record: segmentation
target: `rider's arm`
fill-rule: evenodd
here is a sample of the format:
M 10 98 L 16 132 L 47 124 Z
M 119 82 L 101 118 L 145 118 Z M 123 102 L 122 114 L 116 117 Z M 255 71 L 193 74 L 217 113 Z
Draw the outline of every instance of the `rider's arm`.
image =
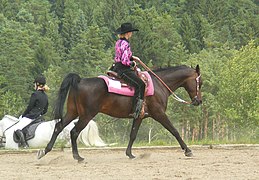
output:
M 131 64 L 132 60 L 131 62 L 132 54 L 131 49 L 129 43 L 127 41 L 123 41 L 121 44 L 122 54 L 121 59 L 121 63 L 127 66 L 131 66 Z
M 46 112 L 47 114 L 48 106 L 48 101 L 47 103 L 43 110 L 42 114 L 43 116 Z
M 36 95 L 34 92 L 31 96 L 29 103 L 27 107 L 22 116 L 23 117 L 29 113 L 32 109 L 33 108 L 36 101 Z

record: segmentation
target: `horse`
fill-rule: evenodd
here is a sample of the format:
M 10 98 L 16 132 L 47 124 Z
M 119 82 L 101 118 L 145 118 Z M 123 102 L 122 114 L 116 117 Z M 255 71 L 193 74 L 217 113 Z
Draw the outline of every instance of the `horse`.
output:
M 107 86 L 104 80 L 98 77 L 82 78 L 76 73 L 69 73 L 63 80 L 60 87 L 54 110 L 54 117 L 62 120 L 57 123 L 50 141 L 44 149 L 40 149 L 37 154 L 37 158 L 39 159 L 45 156 L 52 148 L 58 135 L 66 125 L 70 123 L 74 118 L 79 117 L 79 121 L 71 131 L 71 141 L 73 158 L 79 162 L 85 159 L 79 155 L 76 139 L 82 130 L 89 122 L 93 118 L 99 113 L 102 113 L 113 117 L 122 118 L 131 118 L 132 110 L 132 97 L 124 96 L 113 93 L 109 93 Z M 161 124 L 165 128 L 176 138 L 181 147 L 184 152 L 185 156 L 193 156 L 192 151 L 187 146 L 179 134 L 177 130 L 170 121 L 165 112 L 167 108 L 168 98 L 172 93 L 174 91 L 180 87 L 183 87 L 187 92 L 191 100 L 190 104 L 197 106 L 202 103 L 201 90 L 202 82 L 199 65 L 194 68 L 183 65 L 181 66 L 162 68 L 152 71 L 148 71 L 153 82 L 154 90 L 154 95 L 145 97 L 145 116 L 134 119 L 133 120 L 130 137 L 126 151 L 126 155 L 131 159 L 136 158 L 132 153 L 132 146 L 137 135 L 140 126 L 144 118 L 150 117 Z M 66 110 L 67 110 L 63 118 L 63 112 L 65 101 L 67 102 Z
M 14 141 L 13 135 L 15 127 L 15 124 L 18 123 L 19 119 L 15 117 L 6 114 L 0 122 L 0 137 L 2 141 L 2 146 L 6 148 L 7 149 L 19 149 L 18 145 L 19 144 Z M 37 126 L 34 137 L 31 139 L 27 141 L 30 148 L 31 147 L 42 147 L 46 146 L 49 141 L 50 141 L 55 125 L 58 121 L 59 120 L 54 120 L 50 121 L 47 121 L 43 122 Z M 106 145 L 103 140 L 99 137 L 99 131 L 97 125 L 94 121 L 90 121 L 90 122 L 82 131 L 79 136 L 78 140 L 86 146 L 106 146 Z M 74 125 L 78 120 L 79 119 L 75 119 L 65 127 L 58 137 L 59 140 L 64 140 L 68 145 L 70 141 L 70 132 Z

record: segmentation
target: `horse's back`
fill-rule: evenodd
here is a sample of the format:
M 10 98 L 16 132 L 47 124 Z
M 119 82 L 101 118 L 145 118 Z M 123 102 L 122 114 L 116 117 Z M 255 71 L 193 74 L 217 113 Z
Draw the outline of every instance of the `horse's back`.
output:
M 49 121 L 45 121 L 40 123 L 37 127 L 35 131 L 35 136 L 39 136 L 40 138 L 40 136 L 44 137 L 45 136 L 53 133 L 56 122 L 56 120 L 53 120 Z
M 80 101 L 82 100 L 86 102 L 86 101 L 90 104 L 94 103 L 99 102 L 105 98 L 108 94 L 108 90 L 106 85 L 103 79 L 96 77 L 92 78 L 85 78 L 81 80 L 78 86 L 78 90 L 79 92 L 77 94 Z
M 106 84 L 104 79 L 97 77 L 93 77 L 95 78 L 86 78 L 81 80 L 78 87 L 79 93 L 78 91 L 77 97 L 78 103 L 82 104 L 81 108 L 82 107 L 84 107 L 84 111 L 83 113 L 87 114 L 91 114 L 92 118 L 99 112 L 115 117 L 125 118 L 129 117 L 129 114 L 132 113 L 132 97 L 108 92 L 108 88 Z M 127 106 L 124 105 L 127 104 Z
M 79 89 L 83 89 L 83 90 L 87 89 L 87 91 L 91 91 L 102 90 L 102 89 L 107 92 L 107 88 L 105 83 L 103 79 L 97 77 L 93 77 L 91 78 L 84 78 L 80 81 L 79 85 Z
M 56 120 L 52 120 L 50 121 L 45 121 L 39 124 L 36 129 L 35 132 L 34 137 L 32 139 L 28 140 L 28 143 L 30 147 L 38 147 L 47 145 L 47 144 L 50 140 L 53 133 L 56 122 Z

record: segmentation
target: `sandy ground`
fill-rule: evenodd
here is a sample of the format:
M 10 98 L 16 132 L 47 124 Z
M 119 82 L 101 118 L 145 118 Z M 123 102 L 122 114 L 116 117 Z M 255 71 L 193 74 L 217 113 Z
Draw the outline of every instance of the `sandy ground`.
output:
M 36 159 L 36 150 L 10 151 L 0 150 L 0 179 L 29 179 L 34 180 L 43 179 L 45 180 L 65 179 L 103 180 L 109 179 L 122 180 L 143 180 L 156 180 L 179 179 L 191 180 L 194 179 L 204 179 L 227 180 L 232 179 L 236 180 L 253 179 L 259 179 L 259 145 L 239 145 L 231 146 L 190 146 L 195 156 L 190 158 L 185 157 L 179 147 L 161 147 L 133 148 L 133 154 L 138 157 L 132 161 L 125 156 L 125 148 L 83 149 L 79 150 L 80 154 L 85 158 L 85 162 L 79 163 L 72 158 L 71 149 L 57 150 L 53 150 L 40 160 Z

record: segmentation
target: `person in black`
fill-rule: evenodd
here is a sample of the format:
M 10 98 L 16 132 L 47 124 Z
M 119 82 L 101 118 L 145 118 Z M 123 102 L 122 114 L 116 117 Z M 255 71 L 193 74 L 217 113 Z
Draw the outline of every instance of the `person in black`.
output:
M 40 76 L 36 78 L 34 82 L 35 84 L 35 92 L 32 93 L 29 104 L 23 114 L 22 117 L 26 117 L 30 119 L 35 119 L 42 115 L 46 113 L 48 109 L 48 98 L 45 92 L 46 89 L 45 88 L 46 81 L 45 77 L 41 76 Z
M 35 90 L 32 94 L 28 105 L 26 109 L 22 115 L 19 119 L 19 121 L 17 124 L 15 129 L 16 129 L 15 133 L 19 138 L 21 146 L 22 146 L 27 149 L 28 145 L 25 139 L 24 135 L 22 131 L 23 128 L 31 123 L 37 119 L 38 119 L 47 112 L 48 108 L 48 97 L 46 93 L 44 92 L 49 89 L 48 88 L 46 85 L 46 80 L 44 76 L 38 76 L 34 81 L 34 86 Z
M 132 55 L 132 53 L 129 41 L 133 33 L 133 31 L 139 31 L 138 29 L 134 28 L 133 27 L 131 23 L 123 23 L 120 28 L 119 28 L 115 31 L 116 35 L 117 33 L 119 38 L 117 41 L 115 45 L 115 50 L 114 65 L 112 69 L 114 71 L 118 73 L 118 74 L 125 82 L 134 87 L 135 91 L 133 99 L 133 103 L 134 109 L 133 116 L 135 119 L 139 117 L 143 112 L 142 107 L 143 109 L 144 94 L 145 88 L 145 84 L 136 74 L 134 70 L 136 66 L 136 62 L 134 61 L 139 61 L 138 57 Z

